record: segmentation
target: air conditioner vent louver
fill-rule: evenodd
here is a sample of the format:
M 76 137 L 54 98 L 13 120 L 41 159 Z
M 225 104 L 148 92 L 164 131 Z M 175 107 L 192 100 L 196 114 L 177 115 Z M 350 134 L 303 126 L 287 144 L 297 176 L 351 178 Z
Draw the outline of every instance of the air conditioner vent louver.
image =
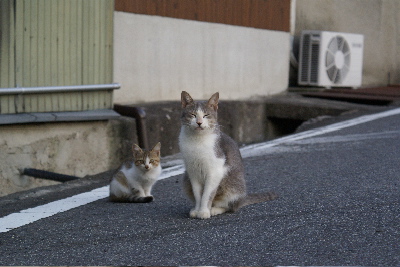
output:
M 301 68 L 308 71 L 310 63 L 309 59 L 310 53 L 310 35 L 305 35 L 303 39 L 303 43 L 304 51 L 302 55 L 302 63 Z M 308 73 L 309 72 L 306 71 L 302 72 L 301 79 L 302 82 L 307 82 L 308 80 Z
M 304 85 L 312 85 L 329 87 L 334 86 L 339 86 L 358 87 L 361 85 L 362 71 L 363 36 L 358 34 L 353 34 L 319 31 L 303 31 L 301 40 L 300 51 L 299 78 L 299 84 Z
M 311 82 L 317 82 L 318 80 L 318 75 L 319 57 L 319 45 L 317 44 L 312 44 L 311 51 L 311 63 L 310 78 Z

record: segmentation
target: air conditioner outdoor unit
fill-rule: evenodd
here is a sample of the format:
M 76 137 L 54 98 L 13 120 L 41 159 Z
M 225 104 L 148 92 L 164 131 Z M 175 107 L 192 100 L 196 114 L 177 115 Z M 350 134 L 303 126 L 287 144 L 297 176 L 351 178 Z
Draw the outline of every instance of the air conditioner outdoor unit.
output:
M 298 84 L 303 85 L 319 86 L 328 88 L 335 87 L 351 87 L 356 88 L 361 86 L 362 78 L 363 52 L 363 43 L 364 37 L 360 34 L 355 34 L 334 32 L 322 31 L 302 31 L 300 45 L 299 69 L 298 78 Z

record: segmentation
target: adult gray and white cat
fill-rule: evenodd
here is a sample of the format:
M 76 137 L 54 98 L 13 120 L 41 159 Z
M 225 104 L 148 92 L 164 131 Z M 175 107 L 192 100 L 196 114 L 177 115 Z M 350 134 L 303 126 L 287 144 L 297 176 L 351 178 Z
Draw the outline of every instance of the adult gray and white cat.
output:
M 151 189 L 158 179 L 162 170 L 160 163 L 160 154 L 161 144 L 159 141 L 151 150 L 147 151 L 134 144 L 133 147 L 133 158 L 125 162 L 121 166 L 113 176 L 110 185 L 110 191 L 109 200 L 115 202 L 122 202 L 145 203 L 153 201 L 153 197 L 151 194 Z
M 275 199 L 277 195 L 273 193 L 247 194 L 246 189 L 246 183 L 244 175 L 244 168 L 241 155 L 238 147 L 235 141 L 227 135 L 220 131 L 219 125 L 217 121 L 217 115 L 219 96 L 218 92 L 211 96 L 208 101 L 195 102 L 187 92 L 183 91 L 181 95 L 182 112 L 181 119 L 181 129 L 179 137 L 179 145 L 184 161 L 186 169 L 183 182 L 184 190 L 190 199 L 195 202 L 195 206 L 190 212 L 190 217 L 195 218 L 206 219 L 212 216 L 228 212 L 234 212 L 244 206 Z

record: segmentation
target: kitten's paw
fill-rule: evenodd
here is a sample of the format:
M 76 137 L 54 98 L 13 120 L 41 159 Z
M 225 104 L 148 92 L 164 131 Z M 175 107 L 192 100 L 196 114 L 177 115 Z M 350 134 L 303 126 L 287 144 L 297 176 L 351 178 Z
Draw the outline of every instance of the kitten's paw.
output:
M 225 213 L 227 210 L 227 209 L 219 207 L 212 207 L 211 210 L 211 216 L 213 216 Z
M 208 210 L 202 210 L 203 211 L 199 211 L 197 214 L 197 218 L 202 219 L 207 219 L 211 217 L 210 211 Z

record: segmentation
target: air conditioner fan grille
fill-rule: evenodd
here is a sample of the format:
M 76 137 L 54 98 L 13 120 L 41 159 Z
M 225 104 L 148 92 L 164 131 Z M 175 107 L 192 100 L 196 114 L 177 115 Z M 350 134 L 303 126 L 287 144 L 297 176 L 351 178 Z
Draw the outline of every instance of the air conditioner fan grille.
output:
M 325 60 L 326 71 L 329 78 L 333 83 L 337 84 L 341 84 L 346 77 L 349 71 L 350 67 L 350 51 L 349 46 L 346 40 L 341 36 L 334 36 L 330 41 L 328 45 Z

